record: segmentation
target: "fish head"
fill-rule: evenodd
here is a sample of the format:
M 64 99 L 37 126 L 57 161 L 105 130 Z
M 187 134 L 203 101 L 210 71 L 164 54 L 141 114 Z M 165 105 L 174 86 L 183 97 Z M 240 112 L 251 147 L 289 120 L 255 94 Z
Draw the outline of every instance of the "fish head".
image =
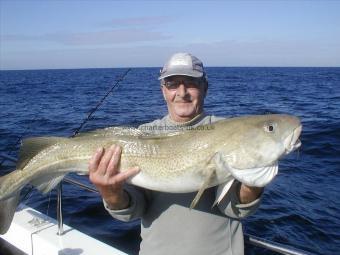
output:
M 301 145 L 299 138 L 302 128 L 299 118 L 293 116 L 281 114 L 275 114 L 271 115 L 262 115 L 246 117 L 242 117 L 238 119 L 234 126 L 234 130 L 231 132 L 230 141 L 233 145 L 233 150 L 225 153 L 228 158 L 230 166 L 237 169 L 248 169 L 269 166 L 275 164 L 278 159 L 296 149 Z M 226 138 L 226 145 L 228 145 L 228 138 Z

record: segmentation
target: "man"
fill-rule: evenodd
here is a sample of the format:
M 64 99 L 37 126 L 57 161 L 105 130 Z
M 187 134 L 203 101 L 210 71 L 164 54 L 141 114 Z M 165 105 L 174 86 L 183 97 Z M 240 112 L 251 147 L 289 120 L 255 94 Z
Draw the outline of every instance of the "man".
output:
M 207 189 L 193 210 L 188 208 L 197 193 L 174 194 L 147 190 L 123 184 L 128 178 L 138 173 L 138 168 L 132 168 L 127 171 L 119 173 L 118 168 L 121 152 L 120 147 L 113 147 L 105 151 L 100 147 L 89 163 L 90 179 L 96 186 L 103 198 L 105 208 L 116 219 L 127 221 L 137 218 L 141 218 L 141 232 L 142 242 L 140 248 L 140 253 L 149 255 L 156 254 L 210 254 L 243 254 L 244 250 L 242 226 L 238 219 L 245 217 L 255 211 L 259 204 L 262 188 L 250 187 L 235 181 L 229 192 L 219 205 L 211 207 L 215 199 L 216 187 Z M 203 109 L 204 100 L 208 87 L 207 79 L 202 62 L 196 57 L 187 53 L 177 53 L 172 56 L 162 69 L 160 77 L 161 83 L 161 89 L 168 108 L 168 115 L 151 123 L 140 126 L 141 130 L 151 130 L 155 133 L 167 132 L 167 129 L 173 130 L 213 123 L 220 118 L 206 115 Z

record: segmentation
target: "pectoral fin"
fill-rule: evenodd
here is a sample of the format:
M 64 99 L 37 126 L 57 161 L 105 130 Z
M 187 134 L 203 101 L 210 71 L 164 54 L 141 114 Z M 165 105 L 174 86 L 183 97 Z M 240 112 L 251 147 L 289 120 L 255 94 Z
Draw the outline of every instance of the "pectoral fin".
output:
M 206 189 L 210 187 L 216 178 L 216 169 L 214 164 L 211 164 L 214 160 L 217 154 L 215 153 L 207 162 L 203 167 L 201 172 L 204 173 L 205 179 L 204 177 L 204 181 L 198 192 L 192 202 L 190 206 L 190 209 L 193 209 L 197 204 L 202 195 L 205 190 Z
M 217 187 L 216 195 L 216 199 L 213 204 L 212 207 L 213 207 L 221 202 L 230 189 L 235 179 L 230 173 L 230 168 L 228 164 L 223 158 L 221 153 L 217 153 L 214 159 L 214 162 L 216 166 L 217 172 L 223 175 L 218 177 L 223 180 L 224 178 L 225 182 L 221 184 Z
M 213 168 L 212 168 L 208 170 L 210 170 L 210 171 L 206 177 L 202 185 L 192 202 L 190 206 L 190 209 L 193 209 L 197 204 L 202 195 L 205 190 L 206 189 L 210 187 L 212 182 L 215 177 L 215 169 Z

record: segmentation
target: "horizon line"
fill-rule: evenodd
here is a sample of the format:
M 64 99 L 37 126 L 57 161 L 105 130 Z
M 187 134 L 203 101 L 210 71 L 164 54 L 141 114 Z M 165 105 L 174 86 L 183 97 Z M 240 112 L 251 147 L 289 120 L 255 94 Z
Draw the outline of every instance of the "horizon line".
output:
M 150 69 L 154 68 L 158 68 L 159 69 L 163 67 L 159 66 L 154 66 L 138 67 L 140 66 L 131 67 L 125 66 L 127 67 L 82 67 L 62 68 L 35 68 L 15 69 L 0 69 L 0 71 L 33 71 L 54 70 L 76 70 L 97 69 L 126 69 L 130 68 L 133 69 L 150 68 Z M 236 66 L 238 65 L 232 66 L 220 66 L 216 65 L 218 66 L 205 66 L 205 68 L 340 68 L 340 66 Z

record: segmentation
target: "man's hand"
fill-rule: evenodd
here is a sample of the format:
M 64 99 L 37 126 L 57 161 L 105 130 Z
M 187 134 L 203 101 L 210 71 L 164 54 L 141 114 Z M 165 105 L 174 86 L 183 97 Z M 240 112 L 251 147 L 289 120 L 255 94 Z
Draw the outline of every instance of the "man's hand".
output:
M 239 186 L 239 201 L 243 204 L 251 203 L 252 202 L 258 198 L 259 198 L 263 191 L 263 188 L 259 187 L 251 187 L 246 185 L 242 183 L 240 183 Z
M 121 147 L 112 145 L 109 149 L 99 148 L 96 152 L 92 157 L 89 163 L 89 178 L 92 183 L 96 186 L 98 190 L 110 209 L 117 210 L 127 208 L 129 205 L 129 196 L 123 189 L 123 185 L 128 178 L 136 174 L 140 171 L 138 167 L 131 168 L 125 171 L 121 172 L 118 171 L 121 154 Z

